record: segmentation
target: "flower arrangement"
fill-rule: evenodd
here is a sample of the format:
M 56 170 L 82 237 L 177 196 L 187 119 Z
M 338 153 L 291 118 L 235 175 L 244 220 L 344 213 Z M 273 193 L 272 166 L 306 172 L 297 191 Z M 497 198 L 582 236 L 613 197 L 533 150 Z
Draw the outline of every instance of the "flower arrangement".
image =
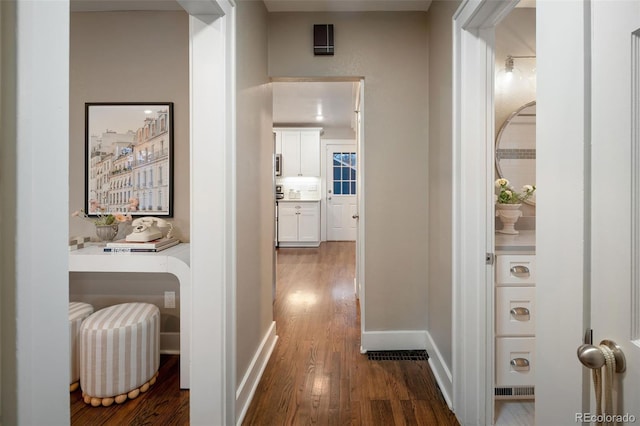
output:
M 106 209 L 102 206 L 93 201 L 91 203 L 91 210 L 97 211 L 96 217 L 91 217 L 82 209 L 72 213 L 72 217 L 79 217 L 92 223 L 96 226 L 101 226 L 116 225 L 125 222 L 129 222 L 133 219 L 130 213 L 126 213 L 116 212 L 112 213 L 106 212 Z M 127 212 L 133 211 L 137 211 L 139 202 L 137 198 L 131 198 L 127 207 Z
M 500 178 L 495 181 L 495 185 L 499 192 L 496 196 L 496 203 L 501 204 L 519 204 L 527 200 L 532 196 L 536 189 L 536 185 L 524 185 L 522 188 L 520 193 L 515 191 L 507 179 Z

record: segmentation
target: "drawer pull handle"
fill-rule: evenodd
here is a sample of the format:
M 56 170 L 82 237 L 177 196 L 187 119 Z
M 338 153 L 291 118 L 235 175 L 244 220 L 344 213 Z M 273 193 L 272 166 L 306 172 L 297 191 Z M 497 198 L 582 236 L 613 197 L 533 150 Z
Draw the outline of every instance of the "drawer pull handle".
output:
M 528 368 L 529 366 L 529 360 L 524 358 L 515 358 L 510 361 L 510 363 L 512 367 L 521 368 Z
M 530 312 L 528 308 L 524 307 L 515 307 L 510 310 L 511 315 L 515 317 L 528 316 L 530 316 Z
M 525 266 L 521 265 L 517 265 L 512 267 L 511 267 L 510 271 L 512 275 L 516 276 L 517 277 L 528 277 L 530 274 L 529 268 Z

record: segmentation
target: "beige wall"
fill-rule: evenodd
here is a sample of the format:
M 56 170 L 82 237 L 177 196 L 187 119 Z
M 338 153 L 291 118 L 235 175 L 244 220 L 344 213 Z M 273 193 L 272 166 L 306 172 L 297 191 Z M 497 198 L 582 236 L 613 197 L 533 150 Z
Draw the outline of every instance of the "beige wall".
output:
M 429 266 L 428 330 L 449 369 L 452 369 L 452 276 L 451 272 L 452 226 L 451 208 L 453 187 L 452 180 L 452 51 L 452 17 L 460 2 L 456 1 L 433 1 L 428 12 L 429 18 L 429 163 Z
M 84 205 L 84 106 L 85 102 L 174 102 L 174 228 L 178 237 L 185 242 L 189 241 L 190 164 L 189 153 L 189 51 L 188 14 L 179 12 L 114 12 L 72 13 L 70 24 L 70 124 L 69 211 L 76 211 Z M 127 301 L 144 300 L 158 305 L 161 310 L 161 332 L 179 332 L 179 287 L 174 276 L 163 274 L 148 275 L 138 274 L 70 273 L 70 299 L 91 303 L 97 308 Z M 96 236 L 92 225 L 77 218 L 70 218 L 70 235 Z M 176 291 L 176 309 L 164 309 L 164 291 Z M 135 291 L 122 287 L 121 282 L 135 282 Z M 130 232 L 130 226 L 121 227 L 120 236 Z M 177 349 L 172 343 L 162 348 Z
M 364 122 L 365 168 L 365 229 L 366 331 L 387 330 L 422 330 L 426 329 L 427 271 L 427 217 L 428 65 L 427 13 L 372 13 L 273 13 L 269 15 L 269 75 L 273 77 L 302 77 L 365 76 Z M 312 25 L 319 23 L 334 23 L 335 56 L 314 57 L 312 51 Z
M 70 190 L 69 211 L 73 212 L 84 206 L 84 154 L 85 150 L 84 129 L 84 102 L 174 102 L 174 227 L 176 235 L 183 241 L 189 241 L 189 118 L 188 15 L 184 12 L 155 12 L 117 12 L 71 13 L 70 56 Z M 70 235 L 96 236 L 91 224 L 77 218 L 70 218 Z M 129 231 L 122 227 L 120 236 Z
M 274 224 L 273 171 L 272 92 L 267 73 L 267 12 L 262 2 L 240 1 L 237 5 L 237 217 L 237 305 L 237 383 L 241 382 L 260 344 L 273 320 L 272 301 L 272 287 L 274 275 Z

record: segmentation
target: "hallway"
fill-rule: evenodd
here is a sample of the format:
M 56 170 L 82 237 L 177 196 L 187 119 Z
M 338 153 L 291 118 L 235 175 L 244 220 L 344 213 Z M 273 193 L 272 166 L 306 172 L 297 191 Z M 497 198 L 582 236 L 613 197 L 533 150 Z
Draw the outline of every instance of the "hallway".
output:
M 317 249 L 279 249 L 277 253 L 277 292 L 274 311 L 279 339 L 242 424 L 271 426 L 313 424 L 324 425 L 343 424 L 362 425 L 457 425 L 458 423 L 437 390 L 433 376 L 426 361 L 369 361 L 366 355 L 360 353 L 360 318 L 358 305 L 354 294 L 355 242 L 325 242 Z

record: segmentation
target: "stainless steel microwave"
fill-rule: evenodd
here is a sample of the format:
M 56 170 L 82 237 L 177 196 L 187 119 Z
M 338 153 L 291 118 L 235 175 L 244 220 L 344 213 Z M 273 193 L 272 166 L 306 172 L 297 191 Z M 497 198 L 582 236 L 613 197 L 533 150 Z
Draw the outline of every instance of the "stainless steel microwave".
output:
M 275 176 L 281 176 L 282 174 L 282 154 L 275 154 Z

